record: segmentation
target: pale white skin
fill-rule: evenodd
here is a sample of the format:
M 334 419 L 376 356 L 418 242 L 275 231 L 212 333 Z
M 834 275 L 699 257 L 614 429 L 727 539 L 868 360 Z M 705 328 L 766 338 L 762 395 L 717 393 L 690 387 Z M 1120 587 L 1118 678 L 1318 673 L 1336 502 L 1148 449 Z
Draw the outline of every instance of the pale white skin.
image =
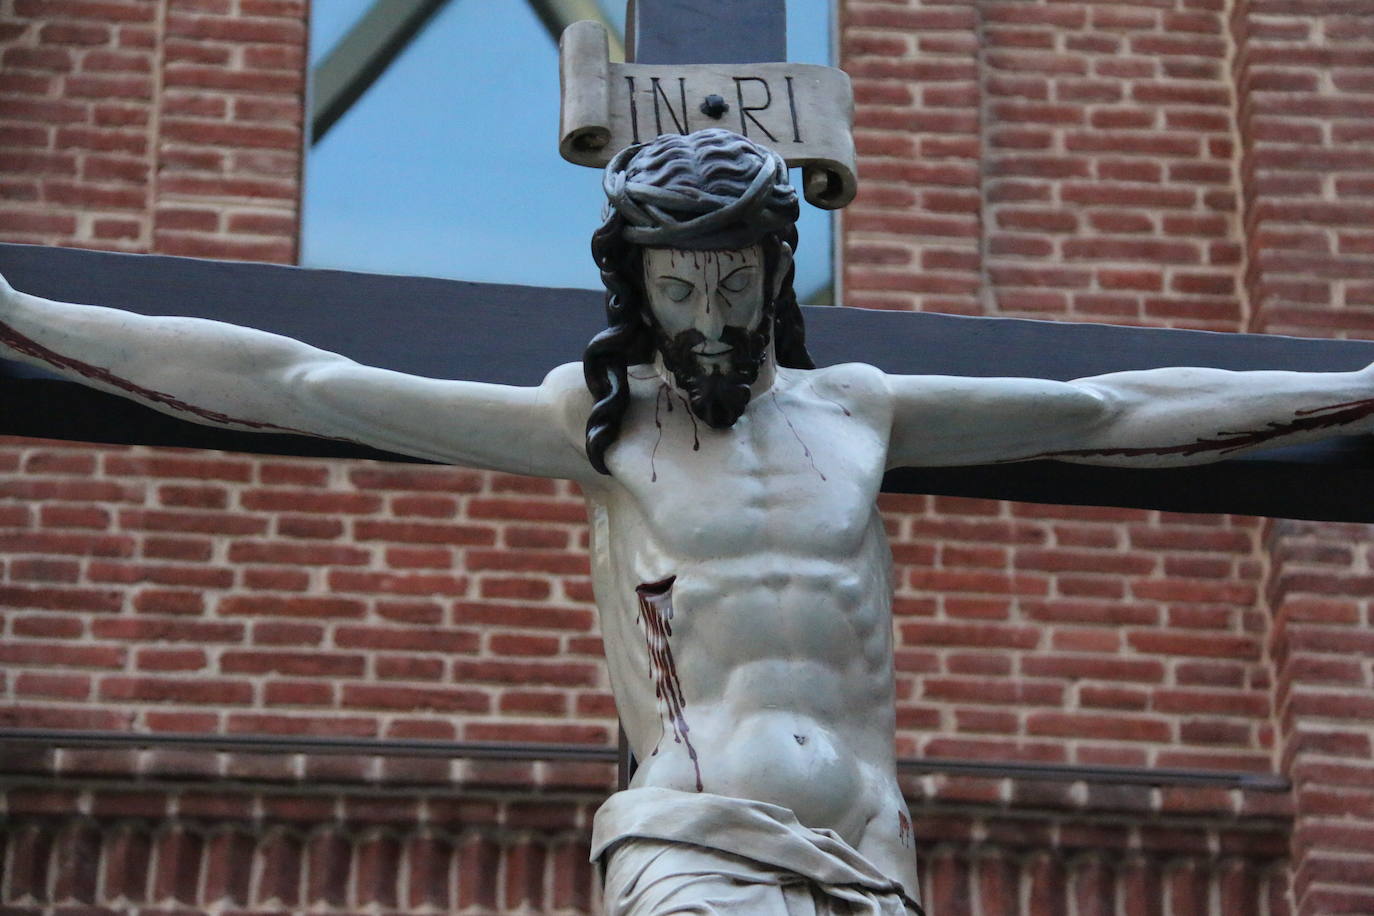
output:
M 13 291 L 0 279 L 0 323 L 37 345 L 197 407 L 241 420 L 347 439 L 435 461 L 577 481 L 585 491 L 592 531 L 593 573 L 612 685 L 627 734 L 641 765 L 634 784 L 695 791 L 698 771 L 705 791 L 786 805 L 808 826 L 832 828 L 889 875 L 916 889 L 916 867 L 894 768 L 890 554 L 874 502 L 887 467 L 989 463 L 1069 451 L 1073 461 L 1150 466 L 1208 461 L 1220 453 L 1124 455 L 1120 450 L 1161 450 L 1291 420 L 1300 412 L 1374 397 L 1372 373 L 1232 372 L 1184 368 L 1121 373 L 1063 383 L 1033 379 L 893 376 L 859 363 L 806 371 L 777 367 L 770 349 L 746 412 L 731 429 L 716 431 L 693 419 L 659 365 L 631 368 L 631 401 L 619 439 L 607 454 L 611 477 L 594 472 L 585 456 L 584 427 L 592 404 L 578 363 L 561 366 L 533 389 L 414 377 L 366 366 L 279 336 L 203 320 L 143 317 L 103 308 L 54 302 Z M 719 350 L 722 323 L 753 327 L 760 321 L 765 280 L 756 248 L 726 253 L 647 251 L 645 280 L 652 311 L 670 333 L 691 326 L 704 333 L 703 360 Z M 649 657 L 636 587 L 674 576 L 671 650 L 683 700 L 681 737 L 655 693 L 655 665 Z M 1275 439 L 1265 445 L 1366 430 L 1363 422 Z M 127 396 L 129 392 L 67 370 L 69 376 Z M 44 358 L 10 352 L 6 356 L 50 367 Z

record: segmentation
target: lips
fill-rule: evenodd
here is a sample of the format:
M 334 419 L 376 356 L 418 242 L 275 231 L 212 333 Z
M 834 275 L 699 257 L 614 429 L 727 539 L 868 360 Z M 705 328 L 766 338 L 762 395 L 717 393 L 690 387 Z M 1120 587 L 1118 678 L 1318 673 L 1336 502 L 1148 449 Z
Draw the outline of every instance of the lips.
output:
M 726 325 L 717 338 L 707 338 L 700 330 L 689 328 L 669 337 L 655 324 L 664 366 L 672 373 L 675 383 L 687 396 L 692 414 L 714 429 L 727 429 L 742 416 L 750 400 L 751 388 L 766 354 L 768 335 L 765 329 L 751 332 L 741 327 Z M 759 327 L 766 329 L 772 324 L 770 315 Z

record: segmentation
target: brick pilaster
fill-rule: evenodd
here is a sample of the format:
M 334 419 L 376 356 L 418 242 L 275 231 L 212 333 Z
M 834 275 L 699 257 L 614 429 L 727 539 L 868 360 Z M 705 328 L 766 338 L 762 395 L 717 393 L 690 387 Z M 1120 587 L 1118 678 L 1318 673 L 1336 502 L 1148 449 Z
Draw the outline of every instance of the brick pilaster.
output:
M 1374 137 L 1374 11 L 1367 4 L 1305 0 L 1243 0 L 1232 9 L 1248 265 L 1245 276 L 1253 329 L 1300 336 L 1374 337 Z M 1294 780 L 1293 891 L 1298 915 L 1367 913 L 1374 909 L 1374 633 L 1374 579 L 1368 567 L 1374 532 L 1367 526 L 1274 521 L 1269 527 L 1269 604 L 1273 618 L 1270 642 L 1280 767 Z

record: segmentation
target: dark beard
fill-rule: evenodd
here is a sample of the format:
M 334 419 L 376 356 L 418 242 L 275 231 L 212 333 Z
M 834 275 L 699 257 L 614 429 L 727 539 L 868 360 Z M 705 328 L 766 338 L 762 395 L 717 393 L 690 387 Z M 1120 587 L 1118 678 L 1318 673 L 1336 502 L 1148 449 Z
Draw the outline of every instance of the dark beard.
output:
M 760 329 L 752 333 L 743 327 L 727 326 L 722 330 L 721 341 L 731 347 L 724 372 L 714 366 L 704 366 L 692 349 L 704 342 L 705 337 L 695 329 L 683 330 L 669 339 L 656 327 L 659 350 L 665 366 L 672 374 L 676 384 L 685 394 L 693 414 L 713 429 L 728 429 L 743 415 L 751 397 L 751 386 L 756 380 L 765 355 L 769 337 L 767 329 L 771 323 L 766 315 L 760 323 Z

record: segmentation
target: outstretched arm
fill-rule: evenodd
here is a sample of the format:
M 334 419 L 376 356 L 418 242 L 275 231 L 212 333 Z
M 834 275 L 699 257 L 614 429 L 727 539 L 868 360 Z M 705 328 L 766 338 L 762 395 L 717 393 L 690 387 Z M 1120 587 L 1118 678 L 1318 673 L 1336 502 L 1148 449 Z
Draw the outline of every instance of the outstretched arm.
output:
M 1047 458 L 1090 464 L 1143 467 L 1165 467 L 1217 461 L 1249 450 L 1367 431 L 1374 427 L 1374 373 L 1369 369 L 1348 373 L 1242 372 L 1202 368 L 1171 368 L 1117 373 L 1065 382 L 1025 379 L 888 376 L 894 414 L 888 466 L 964 465 Z
M 423 378 L 360 365 L 344 357 L 277 335 L 201 319 L 141 316 L 108 308 L 56 302 L 15 291 L 0 277 L 0 355 L 46 368 L 63 376 L 192 421 L 229 428 L 326 436 L 435 461 L 530 474 L 578 479 L 594 476 L 581 450 L 575 418 L 581 405 L 589 402 L 577 366 L 559 367 L 539 387 L 528 388 Z

